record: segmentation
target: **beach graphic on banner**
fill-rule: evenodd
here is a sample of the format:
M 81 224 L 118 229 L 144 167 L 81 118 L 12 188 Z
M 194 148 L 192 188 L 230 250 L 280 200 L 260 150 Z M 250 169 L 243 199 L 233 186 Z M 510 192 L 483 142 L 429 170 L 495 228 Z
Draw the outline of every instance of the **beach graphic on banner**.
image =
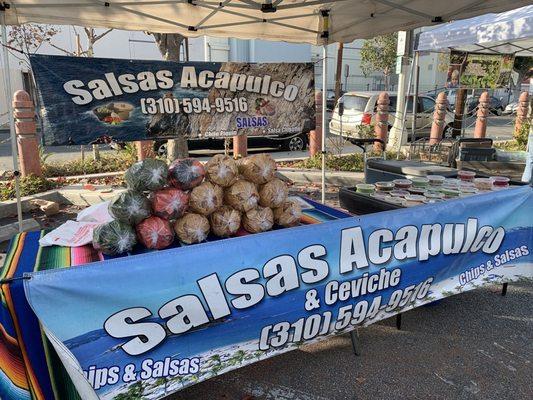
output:
M 84 144 L 154 139 L 166 139 L 181 136 L 189 138 L 222 138 L 245 134 L 252 136 L 287 135 L 307 132 L 314 127 L 314 65 L 310 63 L 288 63 L 176 62 L 33 55 L 30 59 L 43 109 L 44 141 L 46 145 Z
M 25 283 L 26 296 L 80 391 L 95 394 L 84 398 L 127 399 L 136 394 L 143 398 L 155 399 L 220 374 L 337 334 L 367 325 L 430 302 L 489 284 L 533 280 L 533 215 L 533 195 L 531 187 L 526 186 L 428 205 L 337 220 L 111 260 L 70 269 L 34 273 Z

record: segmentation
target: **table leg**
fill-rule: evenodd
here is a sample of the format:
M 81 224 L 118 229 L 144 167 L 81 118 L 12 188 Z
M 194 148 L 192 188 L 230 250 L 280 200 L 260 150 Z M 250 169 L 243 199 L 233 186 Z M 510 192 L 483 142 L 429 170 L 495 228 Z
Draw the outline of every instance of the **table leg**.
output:
M 350 332 L 350 336 L 354 355 L 359 356 L 361 355 L 361 348 L 358 336 L 358 333 L 357 328 L 351 331 Z

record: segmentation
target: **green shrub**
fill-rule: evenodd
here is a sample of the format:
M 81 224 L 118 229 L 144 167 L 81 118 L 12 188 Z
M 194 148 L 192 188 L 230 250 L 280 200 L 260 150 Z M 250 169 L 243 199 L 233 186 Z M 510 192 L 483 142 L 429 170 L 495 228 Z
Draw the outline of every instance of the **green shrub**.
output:
M 20 186 L 21 196 L 26 196 L 47 191 L 56 188 L 59 184 L 43 177 L 39 177 L 34 175 L 29 175 L 20 179 Z M 10 200 L 16 198 L 15 183 L 14 177 L 8 181 L 4 181 L 0 182 L 0 201 Z
M 521 150 L 526 150 L 528 139 L 530 128 L 530 122 L 524 122 L 521 126 L 514 134 L 514 138 L 519 146 L 523 149 Z
M 68 176 L 99 173 L 124 171 L 136 161 L 135 157 L 128 151 L 120 151 L 115 155 L 101 155 L 100 160 L 95 160 L 91 157 L 87 157 L 83 163 L 81 159 L 69 160 L 71 161 L 45 163 L 43 166 L 43 172 L 45 176 L 50 177 Z

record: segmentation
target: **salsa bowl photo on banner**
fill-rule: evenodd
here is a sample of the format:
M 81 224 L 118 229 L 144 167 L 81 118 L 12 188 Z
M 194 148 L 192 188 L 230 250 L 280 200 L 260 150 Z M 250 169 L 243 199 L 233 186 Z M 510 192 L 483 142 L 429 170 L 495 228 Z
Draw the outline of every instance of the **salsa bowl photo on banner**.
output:
M 240 135 L 261 136 L 304 133 L 314 128 L 314 65 L 310 63 L 262 63 L 153 61 L 38 55 L 32 55 L 30 59 L 42 108 L 45 145 L 58 145 L 103 143 L 111 140 L 122 141 L 166 139 L 181 136 L 189 138 L 222 138 Z
M 533 281 L 533 196 L 531 187 L 526 186 L 446 202 L 355 217 L 340 218 L 313 225 L 307 225 L 102 261 L 71 268 L 63 268 L 26 274 L 24 284 L 26 297 L 77 389 L 83 399 L 156 399 L 221 374 L 338 334 L 342 334 L 437 300 L 490 284 Z

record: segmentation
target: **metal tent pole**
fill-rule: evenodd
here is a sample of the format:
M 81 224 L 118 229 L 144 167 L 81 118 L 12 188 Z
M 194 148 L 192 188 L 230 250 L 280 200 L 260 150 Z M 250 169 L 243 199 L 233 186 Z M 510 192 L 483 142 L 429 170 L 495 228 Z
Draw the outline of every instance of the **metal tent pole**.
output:
M 323 62 L 322 75 L 322 122 L 321 120 L 322 128 L 322 138 L 321 143 L 322 161 L 322 165 L 321 190 L 321 200 L 324 205 L 325 203 L 325 183 L 326 151 L 326 131 L 327 127 L 326 125 L 327 121 L 326 114 L 327 88 L 327 42 L 323 46 L 323 57 L 322 64 Z
M 415 50 L 414 57 L 414 81 L 413 98 L 412 115 L 411 138 L 411 147 L 414 144 L 416 136 L 415 131 L 416 131 L 417 119 L 418 97 L 419 85 L 419 52 Z
M 17 204 L 18 227 L 20 232 L 22 232 L 22 211 L 20 193 L 20 187 L 18 163 L 18 151 L 15 130 L 13 112 L 11 98 L 12 92 L 9 59 L 9 55 L 7 50 L 4 46 L 0 46 L 2 49 L 4 68 L 5 96 L 8 113 L 10 133 L 10 137 L 12 154 L 13 170 L 15 182 L 15 188 Z M 7 44 L 7 37 L 5 21 L 5 11 L 0 11 L 0 20 L 2 39 L 3 44 Z

